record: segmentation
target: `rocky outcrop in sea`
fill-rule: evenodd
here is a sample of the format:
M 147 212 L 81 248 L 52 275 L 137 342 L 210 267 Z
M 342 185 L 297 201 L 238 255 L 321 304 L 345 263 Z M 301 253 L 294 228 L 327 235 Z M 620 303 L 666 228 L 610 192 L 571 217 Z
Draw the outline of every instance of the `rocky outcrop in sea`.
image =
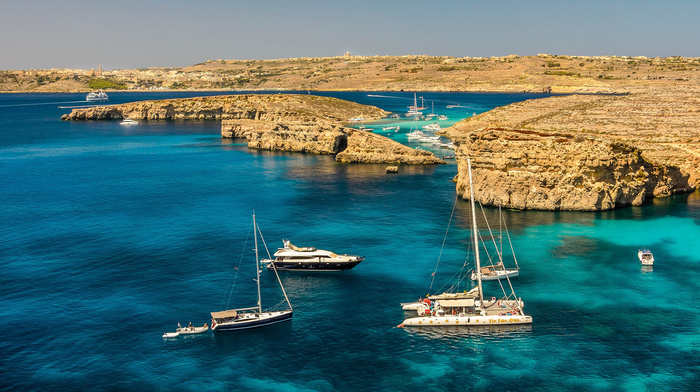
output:
M 77 109 L 63 116 L 62 120 L 115 120 L 127 118 L 135 120 L 222 120 L 222 138 L 246 138 L 250 148 L 323 154 L 334 154 L 338 162 L 426 164 L 446 163 L 429 152 L 413 149 L 385 137 L 344 126 L 350 119 L 359 118 L 369 121 L 385 117 L 388 113 L 379 108 L 333 98 L 310 95 L 275 94 L 251 94 L 145 101 Z
M 306 152 L 320 154 L 335 154 L 337 162 L 352 163 L 434 164 L 446 163 L 430 152 L 421 150 L 416 150 L 380 135 L 347 127 L 335 122 L 322 121 L 310 122 L 289 120 L 281 121 L 246 120 L 223 120 L 222 125 L 222 138 L 246 138 L 249 148 L 284 151 Z

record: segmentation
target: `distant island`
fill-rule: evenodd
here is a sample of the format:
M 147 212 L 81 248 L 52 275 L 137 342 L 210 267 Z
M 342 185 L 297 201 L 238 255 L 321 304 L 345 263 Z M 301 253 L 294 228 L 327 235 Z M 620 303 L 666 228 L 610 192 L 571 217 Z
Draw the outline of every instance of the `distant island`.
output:
M 641 91 L 649 87 L 664 87 L 697 86 L 700 73 L 700 58 L 673 57 L 659 58 L 613 56 L 569 56 L 542 54 L 535 56 L 472 57 L 422 56 L 354 56 L 347 54 L 343 56 L 320 58 L 298 58 L 267 60 L 212 60 L 182 68 L 153 68 L 122 70 L 103 70 L 101 66 L 88 70 L 65 69 L 0 71 L 0 92 L 83 92 L 95 90 L 149 90 L 153 89 L 250 90 L 391 91 L 463 91 L 583 93 L 623 93 Z

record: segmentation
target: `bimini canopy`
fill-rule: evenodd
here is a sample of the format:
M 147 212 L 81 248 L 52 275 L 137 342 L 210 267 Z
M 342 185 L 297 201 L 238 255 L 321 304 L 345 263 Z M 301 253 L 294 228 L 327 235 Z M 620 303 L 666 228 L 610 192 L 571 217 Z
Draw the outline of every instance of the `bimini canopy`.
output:
M 443 307 L 457 308 L 466 307 L 473 307 L 474 305 L 474 299 L 472 298 L 467 298 L 465 299 L 447 299 L 439 300 L 440 305 Z
M 238 315 L 236 310 L 224 310 L 226 311 L 215 312 L 211 312 L 211 314 L 212 318 L 217 319 L 234 318 Z

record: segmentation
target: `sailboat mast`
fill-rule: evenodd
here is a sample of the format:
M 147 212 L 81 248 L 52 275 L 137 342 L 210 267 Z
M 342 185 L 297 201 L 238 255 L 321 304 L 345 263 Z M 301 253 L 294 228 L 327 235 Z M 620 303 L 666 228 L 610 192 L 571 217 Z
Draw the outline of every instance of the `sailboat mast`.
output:
M 253 214 L 254 234 L 255 248 L 256 272 L 257 276 L 256 283 L 257 281 L 258 304 L 258 308 L 260 313 L 262 313 L 261 298 L 260 282 L 260 278 L 259 257 L 258 252 L 257 229 L 258 231 L 257 224 L 255 218 L 255 214 Z
M 468 157 L 468 169 L 470 188 L 470 197 L 472 213 L 473 225 L 473 232 L 475 255 L 475 264 L 479 297 L 479 298 L 483 303 L 483 294 L 481 276 L 480 258 L 479 254 L 478 237 L 478 232 L 476 222 L 476 218 L 473 187 L 472 174 L 470 159 Z

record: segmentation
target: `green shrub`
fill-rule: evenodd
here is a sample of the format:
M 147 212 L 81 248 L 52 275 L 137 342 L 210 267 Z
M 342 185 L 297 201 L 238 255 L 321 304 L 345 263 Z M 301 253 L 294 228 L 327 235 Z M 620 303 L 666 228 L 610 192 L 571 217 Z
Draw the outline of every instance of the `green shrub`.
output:
M 88 86 L 92 89 L 107 89 L 122 90 L 126 89 L 126 85 L 120 82 L 115 81 L 108 79 L 92 79 L 88 82 Z

